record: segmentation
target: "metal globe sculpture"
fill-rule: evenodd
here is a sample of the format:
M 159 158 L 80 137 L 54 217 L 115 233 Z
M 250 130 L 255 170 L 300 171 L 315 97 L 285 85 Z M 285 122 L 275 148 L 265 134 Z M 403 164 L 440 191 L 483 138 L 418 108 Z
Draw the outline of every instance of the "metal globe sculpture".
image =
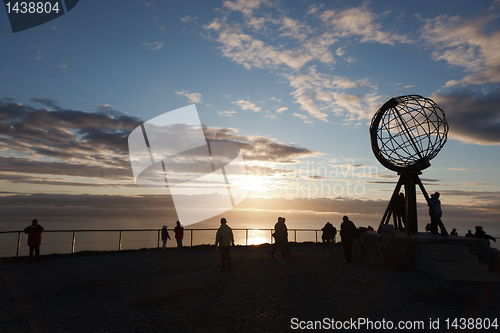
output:
M 420 171 L 430 167 L 430 162 L 439 152 L 446 142 L 449 126 L 444 112 L 433 100 L 417 95 L 409 95 L 391 98 L 373 116 L 370 128 L 371 143 L 373 152 L 378 161 L 387 168 L 398 173 L 400 177 L 382 220 L 381 225 L 389 223 L 391 215 L 396 213 L 398 202 L 397 197 L 403 184 L 405 189 L 405 210 L 404 221 L 406 234 L 418 233 L 417 220 L 416 185 L 419 186 L 427 202 L 431 203 L 429 197 L 419 177 Z M 434 210 L 429 204 L 432 217 L 440 225 L 442 235 L 448 235 L 443 223 Z M 395 217 L 395 227 L 398 228 Z
M 392 98 L 379 109 L 372 118 L 370 130 L 373 151 L 376 157 L 382 165 L 391 170 L 399 172 L 405 170 L 422 170 L 430 166 L 429 161 L 434 158 L 446 143 L 448 131 L 448 124 L 443 110 L 433 100 L 417 95 L 409 95 Z

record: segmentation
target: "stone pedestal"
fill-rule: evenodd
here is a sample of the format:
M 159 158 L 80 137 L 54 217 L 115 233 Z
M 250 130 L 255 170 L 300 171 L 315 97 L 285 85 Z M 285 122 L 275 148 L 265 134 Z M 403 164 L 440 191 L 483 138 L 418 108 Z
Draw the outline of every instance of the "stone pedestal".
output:
M 498 250 L 490 247 L 489 240 L 470 238 L 459 236 L 452 236 L 444 237 L 440 235 L 436 235 L 424 233 L 413 234 L 408 236 L 398 231 L 394 236 L 379 234 L 372 232 L 365 232 L 353 242 L 353 260 L 376 267 L 398 268 L 405 269 L 415 269 L 417 262 L 416 258 L 417 254 L 417 247 L 420 245 L 441 245 L 466 246 L 470 248 L 470 253 L 478 255 L 479 261 L 488 264 L 491 270 L 495 269 L 495 261 L 498 260 Z

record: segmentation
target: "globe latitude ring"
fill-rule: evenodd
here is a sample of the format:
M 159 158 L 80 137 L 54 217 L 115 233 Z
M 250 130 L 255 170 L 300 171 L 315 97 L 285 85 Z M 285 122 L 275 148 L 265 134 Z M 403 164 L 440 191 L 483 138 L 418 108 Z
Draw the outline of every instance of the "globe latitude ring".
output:
M 381 164 L 392 171 L 401 172 L 418 172 L 430 166 L 430 160 L 436 156 L 447 141 L 448 125 L 444 111 L 433 100 L 417 95 L 407 95 L 392 98 L 388 101 L 376 112 L 371 121 L 370 132 L 372 149 L 375 156 Z

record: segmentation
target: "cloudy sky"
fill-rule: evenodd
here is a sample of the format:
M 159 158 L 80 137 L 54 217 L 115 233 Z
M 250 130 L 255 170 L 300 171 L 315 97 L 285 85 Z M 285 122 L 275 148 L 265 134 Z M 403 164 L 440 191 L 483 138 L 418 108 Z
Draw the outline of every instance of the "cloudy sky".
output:
M 368 130 L 372 116 L 391 97 L 416 94 L 431 98 L 445 111 L 450 127 L 448 143 L 421 176 L 428 192 L 441 191 L 445 225 L 462 233 L 482 223 L 487 231 L 500 236 L 500 169 L 500 1 L 421 1 L 417 4 L 403 1 L 273 1 L 269 0 L 199 1 L 108 1 L 86 0 L 56 20 L 22 32 L 12 33 L 4 6 L 0 11 L 0 203 L 0 230 L 17 230 L 37 216 L 47 229 L 96 228 L 155 228 L 176 218 L 172 200 L 167 190 L 137 188 L 128 155 L 127 136 L 140 124 L 163 113 L 195 103 L 207 141 L 235 142 L 241 147 L 246 165 L 249 197 L 225 215 L 234 227 L 273 227 L 277 216 L 285 216 L 290 228 L 319 228 L 328 220 L 339 226 L 342 215 L 349 215 L 357 225 L 378 225 L 398 176 L 380 165 L 372 154 Z M 428 222 L 424 199 L 419 197 L 420 229 Z M 197 225 L 216 228 L 220 215 Z

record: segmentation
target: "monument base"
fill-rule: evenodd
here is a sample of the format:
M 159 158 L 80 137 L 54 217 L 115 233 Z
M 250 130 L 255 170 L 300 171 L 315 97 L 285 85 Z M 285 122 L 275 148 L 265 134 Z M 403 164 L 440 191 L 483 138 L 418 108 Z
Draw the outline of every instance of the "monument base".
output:
M 460 236 L 451 236 L 445 237 L 427 233 L 419 233 L 408 236 L 402 232 L 398 232 L 393 236 L 369 232 L 361 233 L 360 237 L 354 240 L 353 245 L 353 260 L 376 267 L 397 268 L 410 270 L 418 268 L 419 260 L 419 250 L 424 246 L 439 246 L 448 245 L 450 248 L 454 246 L 468 247 L 471 254 L 478 255 L 479 261 L 488 265 L 490 271 L 495 271 L 498 267 L 499 250 L 490 247 L 489 240 L 464 237 Z

